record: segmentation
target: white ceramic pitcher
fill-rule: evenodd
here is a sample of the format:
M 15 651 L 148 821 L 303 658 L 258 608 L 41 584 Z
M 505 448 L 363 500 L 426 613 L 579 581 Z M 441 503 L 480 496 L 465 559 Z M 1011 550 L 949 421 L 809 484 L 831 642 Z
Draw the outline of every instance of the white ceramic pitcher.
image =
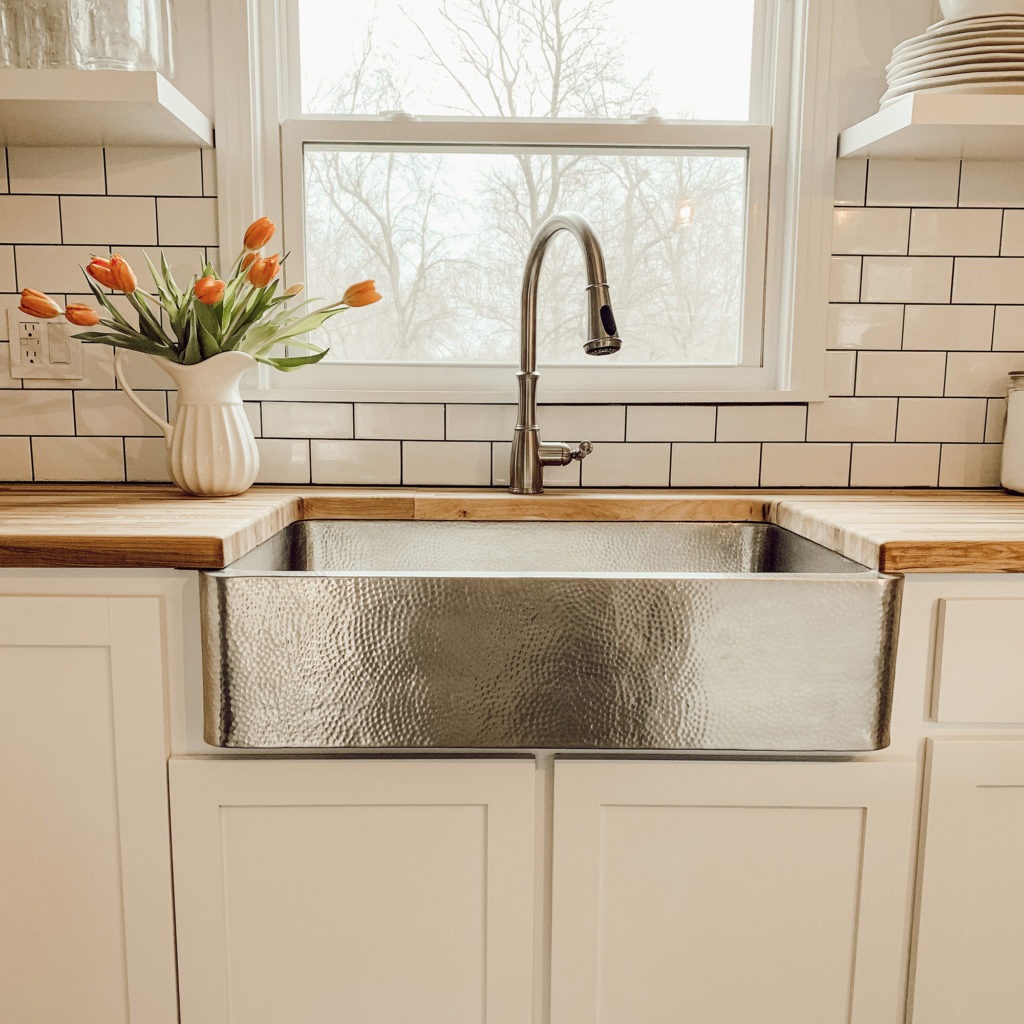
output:
M 149 357 L 172 378 L 178 389 L 177 410 L 172 423 L 167 422 L 142 402 L 125 380 L 122 362 L 123 350 L 117 349 L 114 358 L 115 376 L 128 397 L 142 413 L 160 428 L 166 438 L 168 470 L 172 479 L 186 493 L 202 496 L 223 496 L 241 493 L 253 483 L 259 468 L 258 451 L 239 391 L 240 379 L 257 361 L 243 352 L 225 352 L 190 366 L 157 357 Z

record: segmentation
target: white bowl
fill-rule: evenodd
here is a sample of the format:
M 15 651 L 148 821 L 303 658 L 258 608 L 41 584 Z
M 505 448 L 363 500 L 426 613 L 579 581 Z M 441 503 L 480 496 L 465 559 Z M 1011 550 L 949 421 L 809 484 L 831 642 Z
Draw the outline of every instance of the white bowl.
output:
M 945 20 L 954 20 L 1003 14 L 1024 14 L 1024 0 L 940 0 L 940 6 Z

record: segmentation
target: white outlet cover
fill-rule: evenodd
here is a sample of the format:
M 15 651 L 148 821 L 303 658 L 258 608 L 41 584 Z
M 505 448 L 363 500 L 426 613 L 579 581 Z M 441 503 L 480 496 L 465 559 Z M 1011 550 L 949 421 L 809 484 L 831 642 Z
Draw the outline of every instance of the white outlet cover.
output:
M 12 378 L 35 380 L 81 380 L 83 376 L 82 343 L 74 338 L 70 331 L 77 330 L 62 317 L 44 321 L 19 311 L 20 296 L 5 296 L 0 298 L 0 332 L 4 333 L 0 340 L 10 341 L 10 373 Z M 37 363 L 28 363 L 21 360 L 19 343 L 19 323 L 33 321 L 41 324 L 41 360 Z M 50 359 L 49 339 L 51 330 L 67 338 L 67 362 L 53 363 Z

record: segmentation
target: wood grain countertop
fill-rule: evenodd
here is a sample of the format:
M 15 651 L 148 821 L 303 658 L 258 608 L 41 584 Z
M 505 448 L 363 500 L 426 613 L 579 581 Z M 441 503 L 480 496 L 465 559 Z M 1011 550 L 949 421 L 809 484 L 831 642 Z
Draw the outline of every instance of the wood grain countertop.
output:
M 411 488 L 255 487 L 243 495 L 227 498 L 191 498 L 166 485 L 16 485 L 0 485 L 0 567 L 144 567 L 217 568 L 226 565 L 290 523 L 304 519 L 334 519 L 734 521 L 773 522 L 872 567 L 891 572 L 1024 572 L 1024 497 L 994 491 L 629 490 L 625 491 L 551 490 L 540 496 L 515 496 L 499 489 L 451 490 Z

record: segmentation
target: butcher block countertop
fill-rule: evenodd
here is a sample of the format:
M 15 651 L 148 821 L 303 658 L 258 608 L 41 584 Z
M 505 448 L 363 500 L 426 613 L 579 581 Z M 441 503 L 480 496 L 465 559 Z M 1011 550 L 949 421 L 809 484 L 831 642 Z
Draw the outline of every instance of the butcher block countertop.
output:
M 255 487 L 243 495 L 227 498 L 192 498 L 166 485 L 0 485 L 0 567 L 134 567 L 221 568 L 289 524 L 300 519 L 332 519 L 736 521 L 770 521 L 874 568 L 892 572 L 1024 572 L 1024 497 L 996 491 L 856 491 L 550 490 L 540 496 L 515 496 L 501 490 L 309 487 Z

